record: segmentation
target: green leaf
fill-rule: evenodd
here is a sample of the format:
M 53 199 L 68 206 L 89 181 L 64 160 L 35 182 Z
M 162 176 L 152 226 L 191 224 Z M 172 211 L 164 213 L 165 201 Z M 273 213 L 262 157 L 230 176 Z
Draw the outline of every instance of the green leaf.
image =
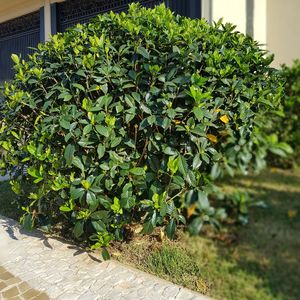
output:
M 198 121 L 201 121 L 204 117 L 204 112 L 203 108 L 198 107 L 194 107 L 193 110 L 193 112 Z
M 134 93 L 133 91 L 132 96 L 137 103 L 140 103 L 141 99 L 141 97 L 139 93 L 135 92 Z
M 198 197 L 199 209 L 202 211 L 207 211 L 210 207 L 210 206 L 207 193 L 202 191 L 198 191 Z
M 170 147 L 166 147 L 163 151 L 165 154 L 170 155 L 176 155 L 177 153 L 176 149 Z
M 86 201 L 89 206 L 95 207 L 98 203 L 98 201 L 94 193 L 90 191 L 87 191 L 86 197 Z
M 173 201 L 172 201 L 168 204 L 167 213 L 167 214 L 171 216 L 174 212 L 176 209 L 175 205 Z
M 85 92 L 85 88 L 80 84 L 76 83 L 73 83 L 72 86 L 84 92 Z
M 87 180 L 82 180 L 81 183 L 83 187 L 87 190 L 89 190 L 91 186 L 91 182 Z
M 86 78 L 86 74 L 84 70 L 82 69 L 81 69 L 77 71 L 76 74 L 85 78 Z
M 84 222 L 82 221 L 77 221 L 75 224 L 73 231 L 73 233 L 76 239 L 78 239 L 84 232 L 83 230 L 84 226 Z
M 111 208 L 111 199 L 110 199 L 106 197 L 98 196 L 98 198 L 97 198 L 99 202 L 105 209 L 110 210 Z
M 64 99 L 62 100 L 66 102 L 72 99 L 74 97 L 68 92 L 64 92 L 60 94 L 58 98 L 60 99 Z
M 70 207 L 66 206 L 60 206 L 59 210 L 60 208 L 60 211 L 65 212 L 71 212 L 72 210 Z
M 169 206 L 168 205 L 165 200 L 164 202 L 163 200 L 160 210 L 160 216 L 164 218 L 167 214 Z
M 83 164 L 79 157 L 78 158 L 77 156 L 73 158 L 72 164 L 77 167 L 78 167 L 83 173 L 85 169 Z
M 269 149 L 272 153 L 281 157 L 286 157 L 286 152 L 280 148 L 274 147 L 270 147 Z
M 185 179 L 188 184 L 193 187 L 196 187 L 197 185 L 197 183 L 195 175 L 193 171 L 189 170 L 186 175 Z
M 149 53 L 147 49 L 141 46 L 139 46 L 137 50 L 137 53 L 141 54 L 144 58 L 149 59 L 150 57 Z
M 99 144 L 97 148 L 98 158 L 100 159 L 104 156 L 105 152 L 105 146 L 103 144 Z
M 189 224 L 188 229 L 191 235 L 195 235 L 199 234 L 202 228 L 203 224 L 203 222 L 201 218 L 197 217 L 198 218 L 193 219 L 191 223 Z
M 186 219 L 183 215 L 179 215 L 178 218 L 179 221 L 185 225 L 186 225 Z
M 75 147 L 73 145 L 69 144 L 66 148 L 64 152 L 64 157 L 66 161 L 67 165 L 71 165 L 73 161 L 75 151 Z
M 106 137 L 109 137 L 109 132 L 108 127 L 106 127 L 101 125 L 97 125 L 95 126 L 98 133 Z
M 120 203 L 121 207 L 127 209 L 129 209 L 135 205 L 135 198 L 133 197 L 127 197 L 125 198 L 121 198 Z
M 143 111 L 147 114 L 151 114 L 152 112 L 151 111 L 145 104 L 141 103 L 140 102 L 140 106 Z
M 181 155 L 179 155 L 178 158 L 178 167 L 180 172 L 183 176 L 187 176 L 188 168 L 188 166 L 185 158 Z
M 150 221 L 145 222 L 143 226 L 143 233 L 146 234 L 151 234 L 153 232 L 154 228 L 152 222 L 152 220 L 148 220 Z
M 119 199 L 116 197 L 114 197 L 114 201 L 112 205 L 111 204 L 111 208 L 115 214 L 123 214 L 123 210 L 120 205 Z
M 200 158 L 200 155 L 198 154 L 196 154 L 193 160 L 193 162 L 192 166 L 194 170 L 200 169 L 198 168 L 201 166 L 202 162 Z
M 276 143 L 270 147 L 269 150 L 274 154 L 282 157 L 286 157 L 288 154 L 292 154 L 293 153 L 293 149 L 286 143 Z
M 180 49 L 176 46 L 175 45 L 172 47 L 172 51 L 175 53 L 179 53 L 180 55 Z
M 11 58 L 16 65 L 18 65 L 20 62 L 19 56 L 15 54 L 13 54 L 12 53 Z
M 218 163 L 216 163 L 212 166 L 211 173 L 212 174 L 210 174 L 213 180 L 217 179 L 219 177 L 221 173 L 221 169 Z
M 107 249 L 105 248 L 104 247 L 102 251 L 101 254 L 102 252 L 102 257 L 105 261 L 110 260 L 110 255 Z
M 177 171 L 179 167 L 178 158 L 176 157 L 170 156 L 168 160 L 168 168 L 171 172 L 173 176 Z
M 108 211 L 102 210 L 101 211 L 97 211 L 92 213 L 90 216 L 92 219 L 97 220 L 102 220 L 103 222 L 107 221 L 108 217 Z
M 32 215 L 30 214 L 26 214 L 23 219 L 23 223 L 22 224 L 25 230 L 31 231 L 33 228 L 33 222 Z
M 293 154 L 294 151 L 292 147 L 286 143 L 282 142 L 281 142 L 276 145 L 276 146 L 280 148 L 286 152 L 288 154 Z
M 73 186 L 71 186 L 70 191 L 70 195 L 73 200 L 79 199 L 80 198 L 84 195 L 85 191 L 85 189 L 83 188 L 76 188 Z
M 117 138 L 112 139 L 111 143 L 111 147 L 113 148 L 117 146 L 121 143 L 122 139 L 121 137 L 117 137 Z
M 104 223 L 100 220 L 96 221 L 92 221 L 92 223 L 91 221 L 92 225 L 96 231 L 97 232 L 106 232 L 106 227 Z
M 174 219 L 171 219 L 167 226 L 166 227 L 165 232 L 166 230 L 167 237 L 170 239 L 174 239 L 175 234 L 176 230 L 176 223 Z
M 92 124 L 89 124 L 85 126 L 83 130 L 83 135 L 87 135 L 88 134 L 91 132 L 93 127 Z
M 61 121 L 60 119 L 60 126 L 65 129 L 69 130 L 70 128 L 70 122 L 66 120 L 62 119 Z
M 40 178 L 41 176 L 38 169 L 34 168 L 35 167 L 31 167 L 27 169 L 28 174 L 35 178 Z
M 129 172 L 134 175 L 140 176 L 144 176 L 145 175 L 145 171 L 144 169 L 139 167 L 137 167 L 130 169 Z

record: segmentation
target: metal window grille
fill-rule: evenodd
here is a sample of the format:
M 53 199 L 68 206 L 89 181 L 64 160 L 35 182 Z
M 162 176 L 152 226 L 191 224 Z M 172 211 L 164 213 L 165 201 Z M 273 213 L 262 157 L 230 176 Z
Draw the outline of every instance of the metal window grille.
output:
M 13 73 L 11 55 L 13 53 L 20 55 L 25 58 L 29 54 L 33 51 L 27 47 L 36 47 L 40 39 L 40 18 L 39 11 L 36 12 L 32 13 L 0 24 L 0 82 L 12 79 Z
M 143 0 L 139 1 L 127 0 L 113 0 L 109 1 L 103 0 L 85 0 L 87 1 L 79 0 L 75 0 L 71 1 L 67 1 L 58 3 L 57 8 L 57 28 L 59 32 L 64 32 L 67 28 L 79 23 L 86 23 L 92 18 L 99 14 L 104 13 L 111 11 L 117 12 L 126 11 L 129 4 L 135 2 L 139 2 L 146 7 L 152 7 L 163 2 L 162 0 Z

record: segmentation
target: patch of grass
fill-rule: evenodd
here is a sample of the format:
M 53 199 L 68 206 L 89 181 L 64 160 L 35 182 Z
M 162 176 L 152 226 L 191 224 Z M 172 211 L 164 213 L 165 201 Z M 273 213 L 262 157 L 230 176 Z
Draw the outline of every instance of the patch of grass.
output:
M 248 225 L 226 228 L 217 233 L 206 232 L 206 236 L 191 237 L 180 231 L 177 240 L 173 242 L 165 240 L 162 244 L 159 240 L 160 235 L 149 237 L 137 238 L 129 243 L 118 244 L 112 250 L 113 256 L 122 262 L 133 265 L 143 270 L 218 299 L 238 300 L 242 299 L 277 300 L 300 300 L 300 172 L 273 169 L 259 176 L 242 178 L 230 180 L 226 185 L 249 191 L 253 194 L 256 200 L 263 200 L 268 205 L 267 209 L 255 207 L 250 210 L 250 221 Z
M 9 181 L 3 181 L 5 182 L 0 182 L 0 215 L 17 220 L 19 219 L 22 214 L 22 212 L 18 206 L 16 200 L 16 196 L 14 192 L 12 191 L 8 182 Z
M 175 283 L 186 286 L 192 283 L 196 286 L 201 284 L 200 280 L 201 278 L 201 267 L 197 262 L 193 260 L 193 257 L 189 256 L 187 252 L 180 248 L 164 245 L 159 251 L 155 251 L 151 253 L 151 254 L 145 262 L 148 270 L 152 273 L 156 274 L 169 280 L 173 278 Z

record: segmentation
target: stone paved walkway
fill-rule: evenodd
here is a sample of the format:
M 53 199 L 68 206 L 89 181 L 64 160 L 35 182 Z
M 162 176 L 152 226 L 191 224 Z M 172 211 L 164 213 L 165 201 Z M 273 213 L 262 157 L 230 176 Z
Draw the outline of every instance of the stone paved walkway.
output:
M 27 283 L 21 280 L 20 278 L 16 277 L 4 268 L 0 266 L 0 299 L 26 300 L 30 299 L 39 300 L 48 300 L 49 298 L 47 294 L 40 291 L 38 291 L 34 289 Z
M 113 261 L 100 262 L 98 257 L 85 252 L 74 246 L 53 238 L 47 238 L 38 231 L 30 232 L 24 232 L 15 221 L 0 216 L 0 299 L 32 299 L 41 300 L 45 299 L 72 300 L 94 300 L 99 299 L 116 300 L 121 299 L 128 300 L 160 300 L 169 299 L 192 300 L 208 300 L 209 298 L 145 273 Z

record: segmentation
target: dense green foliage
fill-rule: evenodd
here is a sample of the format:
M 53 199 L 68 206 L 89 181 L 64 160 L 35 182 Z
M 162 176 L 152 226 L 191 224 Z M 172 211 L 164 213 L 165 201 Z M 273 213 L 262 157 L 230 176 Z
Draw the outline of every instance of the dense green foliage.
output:
M 280 140 L 289 144 L 293 148 L 293 152 L 289 156 L 285 158 L 275 157 L 271 157 L 271 163 L 279 165 L 285 167 L 290 167 L 294 165 L 300 163 L 300 61 L 297 59 L 291 67 L 284 65 L 283 64 L 281 72 L 283 77 L 285 81 L 285 95 L 282 102 L 284 115 L 280 122 L 277 123 L 274 129 L 276 133 Z
M 4 86 L 4 101 L 1 107 L 2 118 L 0 144 L 5 151 L 0 164 L 3 169 L 27 168 L 28 174 L 18 176 L 11 182 L 14 191 L 22 195 L 21 177 L 32 185 L 23 221 L 28 227 L 41 219 L 63 216 L 74 225 L 74 234 L 77 239 L 90 238 L 96 247 L 105 246 L 113 239 L 122 240 L 130 224 L 143 223 L 143 233 L 149 233 L 158 225 L 163 225 L 168 236 L 172 238 L 179 223 L 189 223 L 190 232 L 198 233 L 205 222 L 216 225 L 227 216 L 222 201 L 215 197 L 216 190 L 211 182 L 219 177 L 239 172 L 246 173 L 249 169 L 263 166 L 266 150 L 270 145 L 262 133 L 269 116 L 279 108 L 281 86 L 276 70 L 269 67 L 271 61 L 252 39 L 234 31 L 234 25 L 218 23 L 210 26 L 205 20 L 193 20 L 175 15 L 163 5 L 148 10 L 133 3 L 128 13 L 100 15 L 88 25 L 78 25 L 65 33 L 55 35 L 49 43 L 39 45 L 37 50 L 27 62 L 14 55 L 16 75 L 14 81 Z M 278 147 L 275 141 L 271 146 Z

